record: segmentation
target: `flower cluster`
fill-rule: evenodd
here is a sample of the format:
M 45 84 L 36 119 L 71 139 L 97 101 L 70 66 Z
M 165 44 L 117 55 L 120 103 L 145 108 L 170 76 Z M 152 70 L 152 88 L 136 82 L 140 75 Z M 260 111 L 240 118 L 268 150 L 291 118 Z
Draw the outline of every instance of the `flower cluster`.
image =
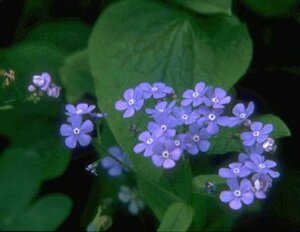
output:
M 273 129 L 273 124 L 267 124 L 265 125 L 260 122 L 251 122 L 246 126 L 247 130 L 241 133 L 240 137 L 244 146 L 244 152 L 239 154 L 238 162 L 229 164 L 229 168 L 223 168 L 219 169 L 219 175 L 223 178 L 227 178 L 227 184 L 230 190 L 224 191 L 221 192 L 220 197 L 221 201 L 226 203 L 229 202 L 229 205 L 232 209 L 237 210 L 241 208 L 243 204 L 249 205 L 253 202 L 254 198 L 263 199 L 266 197 L 266 193 L 272 184 L 272 178 L 276 178 L 279 177 L 279 173 L 271 169 L 277 166 L 276 162 L 266 159 L 266 153 L 274 151 L 276 148 L 275 141 L 269 136 Z M 242 104 L 234 106 L 233 113 L 235 116 L 229 120 L 233 123 L 229 126 L 235 126 L 242 123 L 254 110 L 254 105 L 250 102 L 247 108 Z
M 206 152 L 210 147 L 210 138 L 218 133 L 220 126 L 232 126 L 234 120 L 228 117 L 223 115 L 226 104 L 230 103 L 231 99 L 224 89 L 211 86 L 207 86 L 203 81 L 196 84 L 195 89 L 186 90 L 183 94 L 183 99 L 178 106 L 176 99 L 169 102 L 165 99 L 169 96 L 174 95 L 174 90 L 170 87 L 163 83 L 158 82 L 152 85 L 148 83 L 142 83 L 136 87 L 126 90 L 124 94 L 124 100 L 116 101 L 115 108 L 120 111 L 125 111 L 123 118 L 132 117 L 136 111 L 141 110 L 145 101 L 151 97 L 159 101 L 153 108 L 146 108 L 145 111 L 150 118 L 147 129 L 138 135 L 139 142 L 134 148 L 134 153 L 143 153 L 145 157 L 151 157 L 153 164 L 158 167 L 162 167 L 168 169 L 174 167 L 182 155 L 184 151 L 192 155 L 196 155 L 200 152 Z M 235 123 L 240 123 L 240 121 L 235 120 Z
M 61 88 L 62 87 L 58 86 L 51 82 L 51 76 L 46 72 L 45 72 L 40 75 L 34 75 L 32 79 L 32 85 L 31 83 L 28 87 L 28 91 L 34 93 L 34 92 L 38 92 L 41 95 L 47 94 L 49 97 L 58 98 L 60 94 Z
M 175 167 L 176 163 L 184 153 L 195 155 L 208 151 L 211 145 L 210 140 L 214 135 L 218 134 L 220 127 L 239 127 L 244 129 L 239 136 L 244 147 L 244 152 L 240 153 L 238 162 L 229 164 L 229 168 L 221 168 L 218 173 L 222 178 L 226 178 L 230 190 L 221 192 L 220 197 L 221 201 L 228 203 L 232 209 L 237 210 L 241 208 L 243 203 L 248 205 L 252 203 L 255 197 L 259 199 L 266 198 L 265 194 L 272 185 L 272 178 L 279 178 L 279 173 L 271 169 L 277 166 L 276 162 L 266 159 L 265 153 L 273 152 L 276 148 L 275 140 L 268 135 L 274 130 L 271 124 L 264 124 L 260 122 L 253 122 L 248 118 L 254 113 L 254 105 L 251 101 L 247 105 L 240 103 L 234 105 L 231 116 L 224 115 L 226 105 L 231 102 L 231 98 L 224 89 L 207 85 L 203 82 L 197 83 L 194 89 L 189 89 L 183 92 L 182 101 L 176 100 L 171 96 L 176 96 L 173 89 L 165 84 L 160 82 L 155 84 L 142 83 L 136 87 L 126 90 L 124 94 L 124 100 L 117 101 L 115 105 L 116 110 L 125 112 L 122 117 L 127 118 L 132 117 L 136 112 L 142 109 L 144 101 L 150 98 L 157 100 L 156 105 L 152 108 L 146 108 L 145 111 L 149 118 L 147 129 L 139 134 L 138 138 L 139 142 L 133 149 L 135 153 L 143 153 L 144 156 L 150 158 L 155 166 L 167 169 Z
M 92 118 L 102 118 L 98 116 L 102 114 L 103 118 L 105 114 L 95 113 L 91 112 L 95 109 L 95 105 L 89 105 L 85 103 L 81 103 L 77 105 L 68 104 L 65 106 L 66 112 L 65 114 L 69 117 L 67 120 L 68 124 L 62 124 L 60 128 L 60 134 L 66 137 L 65 141 L 65 145 L 70 148 L 75 148 L 78 142 L 82 146 L 86 146 L 90 144 L 91 140 L 91 136 L 88 134 L 93 131 L 94 127 L 92 121 L 88 119 L 84 121 L 84 117 L 88 116 Z M 97 115 L 98 117 L 93 116 Z

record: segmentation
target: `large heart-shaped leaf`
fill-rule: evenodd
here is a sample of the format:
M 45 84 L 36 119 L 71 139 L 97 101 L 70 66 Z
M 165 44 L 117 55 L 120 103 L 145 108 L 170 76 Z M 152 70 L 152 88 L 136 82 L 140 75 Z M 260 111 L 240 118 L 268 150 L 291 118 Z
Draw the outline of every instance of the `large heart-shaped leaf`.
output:
M 188 12 L 182 11 L 169 5 L 155 1 L 135 0 L 127 0 L 113 4 L 101 15 L 92 32 L 88 49 L 91 68 L 95 83 L 95 89 L 98 100 L 98 104 L 101 109 L 109 114 L 108 121 L 116 139 L 129 155 L 134 165 L 135 169 L 150 177 L 159 176 L 159 169 L 153 169 L 149 161 L 142 157 L 132 153 L 133 147 L 137 141 L 131 138 L 128 129 L 131 124 L 136 124 L 143 129 L 146 129 L 146 116 L 136 117 L 132 120 L 124 120 L 119 112 L 114 109 L 115 102 L 122 97 L 124 91 L 144 81 L 152 82 L 161 81 L 171 85 L 179 95 L 187 88 L 193 88 L 194 84 L 201 81 L 228 89 L 232 87 L 245 72 L 251 59 L 252 49 L 251 41 L 246 27 L 234 17 L 221 16 L 200 18 Z

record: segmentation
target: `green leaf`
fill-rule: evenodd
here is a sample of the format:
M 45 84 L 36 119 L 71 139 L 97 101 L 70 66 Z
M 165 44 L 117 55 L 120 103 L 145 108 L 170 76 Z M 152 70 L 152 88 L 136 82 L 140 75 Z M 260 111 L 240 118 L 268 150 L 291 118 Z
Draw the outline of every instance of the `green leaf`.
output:
M 94 95 L 94 91 L 93 80 L 90 72 L 90 68 L 88 62 L 88 55 L 87 50 L 83 50 L 78 52 L 73 53 L 65 59 L 64 64 L 60 70 L 61 81 L 65 89 L 66 93 L 66 97 L 68 102 L 75 102 L 79 100 L 87 93 Z
M 181 202 L 178 202 L 171 205 L 166 212 L 158 229 L 158 231 L 187 231 L 193 219 L 194 211 L 192 207 Z
M 157 218 L 161 220 L 165 212 L 173 202 L 184 201 L 181 199 L 173 193 L 166 189 L 162 186 L 157 183 L 146 178 L 141 176 L 137 176 L 137 181 L 139 190 L 142 195 L 142 197 L 148 205 L 152 210 Z
M 208 149 L 208 154 L 225 154 L 229 152 L 238 152 L 242 150 L 243 148 L 242 142 L 240 139 L 240 129 L 236 128 L 220 128 L 220 132 L 216 135 L 212 137 L 211 142 L 211 146 L 209 150 Z
M 213 184 L 217 187 L 226 184 L 226 179 L 222 178 L 218 175 L 214 174 L 206 174 L 204 175 L 199 175 L 193 178 L 193 186 L 196 191 L 197 189 L 197 192 L 201 192 L 205 193 L 204 188 L 207 182 L 211 182 Z
M 172 0 L 183 6 L 195 11 L 195 12 L 204 14 L 208 14 L 223 13 L 229 15 L 231 15 L 231 9 L 232 1 L 230 0 L 183 0 Z
M 54 230 L 63 222 L 70 212 L 70 199 L 61 195 L 51 195 L 44 197 L 32 204 L 33 199 L 37 196 L 39 188 L 42 186 L 42 182 L 44 181 L 42 159 L 36 152 L 26 149 L 10 149 L 0 156 L 0 202 L 1 206 L 0 211 L 0 226 L 1 230 Z
M 74 20 L 67 20 L 63 21 L 47 22 L 41 24 L 37 26 L 28 33 L 24 39 L 26 41 L 33 41 L 46 43 L 55 46 L 64 51 L 69 52 L 73 52 L 77 50 L 84 49 L 87 45 L 88 38 L 90 34 L 91 30 L 88 26 L 80 21 Z
M 202 81 L 228 89 L 234 85 L 247 69 L 252 56 L 252 44 L 246 26 L 242 24 L 234 17 L 220 16 L 216 17 L 200 18 L 191 13 L 182 11 L 159 2 L 140 0 L 127 0 L 112 4 L 101 16 L 93 30 L 88 49 L 91 68 L 95 84 L 95 90 L 98 101 L 98 106 L 110 115 L 107 119 L 111 129 L 117 141 L 129 155 L 135 169 L 154 179 L 158 179 L 162 172 L 153 166 L 150 160 L 132 152 L 133 146 L 137 143 L 128 132 L 129 125 L 135 124 L 142 130 L 146 129 L 147 118 L 142 113 L 133 119 L 126 120 L 122 118 L 121 113 L 114 110 L 114 105 L 117 100 L 121 99 L 125 90 L 144 81 L 152 82 L 162 81 L 173 87 L 179 95 L 187 88 L 192 88 L 197 82 Z
M 268 114 L 266 115 L 262 115 L 255 118 L 256 120 L 261 122 L 265 124 L 268 123 L 269 123 L 273 124 L 274 128 L 272 134 L 270 135 L 274 138 L 279 138 L 291 136 L 291 133 L 287 125 L 278 117 L 274 115 Z
M 55 231 L 65 220 L 71 211 L 72 203 L 69 197 L 61 194 L 50 194 L 42 197 L 34 203 L 30 208 L 17 218 L 15 222 L 8 230 L 22 231 L 26 230 L 27 231 Z
M 287 13 L 297 4 L 297 0 L 244 0 L 244 3 L 252 10 L 256 13 L 265 16 L 279 16 Z

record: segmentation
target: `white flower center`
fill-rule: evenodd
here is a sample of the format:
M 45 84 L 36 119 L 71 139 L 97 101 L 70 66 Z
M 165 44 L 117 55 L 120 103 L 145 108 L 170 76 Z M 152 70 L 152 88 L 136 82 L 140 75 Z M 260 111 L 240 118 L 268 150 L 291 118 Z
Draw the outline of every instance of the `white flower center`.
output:
M 262 187 L 262 185 L 258 179 L 257 180 L 256 179 L 254 183 L 254 187 L 258 192 Z
M 266 167 L 265 164 L 262 163 L 257 166 L 261 169 L 264 169 Z
M 195 98 L 199 96 L 199 93 L 196 91 L 191 95 Z
M 218 103 L 219 101 L 219 99 L 215 97 L 214 97 L 211 99 L 213 103 Z
M 254 133 L 253 131 L 253 136 L 256 137 L 257 137 L 261 134 L 260 133 L 259 131 L 255 131 Z
M 180 141 L 179 140 L 175 140 L 175 142 L 174 140 L 175 146 L 180 146 Z
M 236 190 L 235 189 L 234 194 L 236 197 L 240 197 L 241 195 L 241 191 L 240 190 Z
M 128 102 L 129 105 L 133 105 L 135 103 L 134 99 L 130 99 Z
M 214 121 L 216 118 L 217 117 L 213 114 L 209 114 L 208 116 L 209 120 Z
M 151 90 L 155 92 L 156 90 L 157 92 L 158 88 L 154 86 L 154 87 L 151 88 Z
M 73 132 L 76 136 L 77 135 L 80 133 L 80 129 L 78 128 L 74 128 Z
M 146 142 L 148 145 L 149 143 L 149 145 L 153 143 L 153 139 L 152 138 L 148 138 Z
M 183 120 L 187 120 L 188 119 L 188 115 L 187 114 L 183 114 L 182 117 Z
M 192 137 L 193 141 L 198 142 L 200 139 L 199 135 L 195 135 Z
M 83 112 L 80 108 L 79 110 L 76 110 L 77 115 L 78 114 L 81 114 Z
M 239 117 L 242 119 L 243 119 L 247 116 L 246 115 L 245 113 L 241 113 Z
M 163 111 L 164 113 L 164 109 L 159 109 L 158 111 L 162 113 Z
M 163 124 L 162 126 L 161 124 L 161 129 L 165 132 L 167 130 L 167 126 Z
M 170 155 L 168 151 L 166 150 L 161 153 L 161 154 L 163 158 L 167 159 Z
M 238 168 L 234 168 L 233 171 L 236 175 L 237 174 L 240 172 L 240 169 Z

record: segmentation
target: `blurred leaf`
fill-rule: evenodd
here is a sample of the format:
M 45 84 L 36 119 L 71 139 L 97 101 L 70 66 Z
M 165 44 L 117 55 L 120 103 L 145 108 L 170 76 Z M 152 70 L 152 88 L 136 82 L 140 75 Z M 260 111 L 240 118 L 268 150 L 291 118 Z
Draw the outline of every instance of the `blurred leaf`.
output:
M 192 207 L 181 202 L 178 202 L 171 205 L 166 212 L 158 229 L 158 231 L 187 231 L 193 219 L 194 213 L 194 211 Z
M 288 13 L 289 10 L 296 5 L 297 1 L 298 0 L 244 0 L 244 3 L 252 10 L 256 13 L 265 16 L 279 16 Z
M 243 148 L 242 142 L 240 139 L 240 129 L 238 128 L 227 128 L 223 127 L 218 134 L 212 137 L 211 142 L 211 146 L 209 150 L 208 149 L 208 154 L 217 154 L 215 155 L 221 154 L 225 154 L 229 152 L 240 152 Z
M 79 100 L 87 93 L 94 95 L 94 91 L 93 80 L 90 72 L 90 68 L 88 62 L 88 55 L 87 50 L 83 50 L 78 52 L 73 53 L 65 59 L 64 64 L 60 70 L 61 81 L 64 86 L 66 93 L 66 97 L 68 102 L 75 102 Z
M 67 20 L 63 21 L 46 22 L 41 24 L 32 29 L 26 36 L 24 40 L 30 42 L 34 41 L 39 42 L 43 42 L 51 45 L 56 46 L 60 49 L 66 52 L 73 52 L 77 50 L 84 49 L 87 45 L 88 38 L 91 31 L 90 27 L 80 21 L 72 20 Z
M 159 184 L 147 179 L 140 176 L 137 176 L 137 181 L 139 190 L 142 195 L 142 197 L 158 219 L 161 220 L 165 212 L 173 202 L 183 201 L 181 199 L 173 193 L 165 189 L 164 186 L 160 186 Z
M 156 2 L 140 0 L 128 0 L 112 4 L 101 16 L 95 26 L 91 36 L 88 50 L 91 68 L 95 83 L 95 90 L 98 100 L 98 106 L 110 115 L 107 120 L 116 139 L 130 157 L 136 170 L 153 179 L 157 179 L 161 175 L 161 171 L 153 166 L 150 160 L 131 152 L 136 142 L 128 133 L 128 129 L 131 124 L 135 124 L 142 129 L 146 128 L 146 117 L 141 114 L 132 119 L 124 120 L 119 112 L 114 109 L 114 103 L 123 96 L 123 91 L 144 81 L 154 82 L 162 81 L 172 86 L 180 94 L 187 88 L 193 88 L 193 85 L 199 81 L 205 81 L 210 84 L 228 89 L 234 85 L 247 69 L 252 56 L 252 44 L 246 27 L 234 17 L 219 16 L 217 17 L 199 18 L 192 14 Z
M 43 175 L 43 166 L 40 165 L 42 161 L 40 156 L 33 151 L 24 149 L 10 149 L 0 156 L 0 202 L 1 206 L 0 213 L 0 226 L 1 230 L 53 230 L 59 226 L 65 219 L 69 213 L 71 204 L 69 198 L 62 196 L 50 195 L 39 200 L 35 204 L 31 205 L 32 200 L 36 197 L 38 190 L 41 186 L 44 178 Z M 44 221 L 35 220 L 44 218 Z
M 265 124 L 268 123 L 269 123 L 273 124 L 274 128 L 272 133 L 271 134 L 272 137 L 275 138 L 279 138 L 291 136 L 291 133 L 287 125 L 278 117 L 274 115 L 268 114 L 266 115 L 262 115 L 257 117 L 256 120 L 257 120 Z
M 70 213 L 72 205 L 70 198 L 64 195 L 60 194 L 50 194 L 42 197 L 34 203 L 32 205 L 29 209 L 17 218 L 15 223 L 10 226 L 9 230 L 22 231 L 54 231 L 65 221 L 67 217 Z
M 217 0 L 172 0 L 198 13 L 209 14 L 219 13 L 223 13 L 229 15 L 231 15 L 231 9 L 232 1 L 230 0 L 221 0 L 223 1 Z

